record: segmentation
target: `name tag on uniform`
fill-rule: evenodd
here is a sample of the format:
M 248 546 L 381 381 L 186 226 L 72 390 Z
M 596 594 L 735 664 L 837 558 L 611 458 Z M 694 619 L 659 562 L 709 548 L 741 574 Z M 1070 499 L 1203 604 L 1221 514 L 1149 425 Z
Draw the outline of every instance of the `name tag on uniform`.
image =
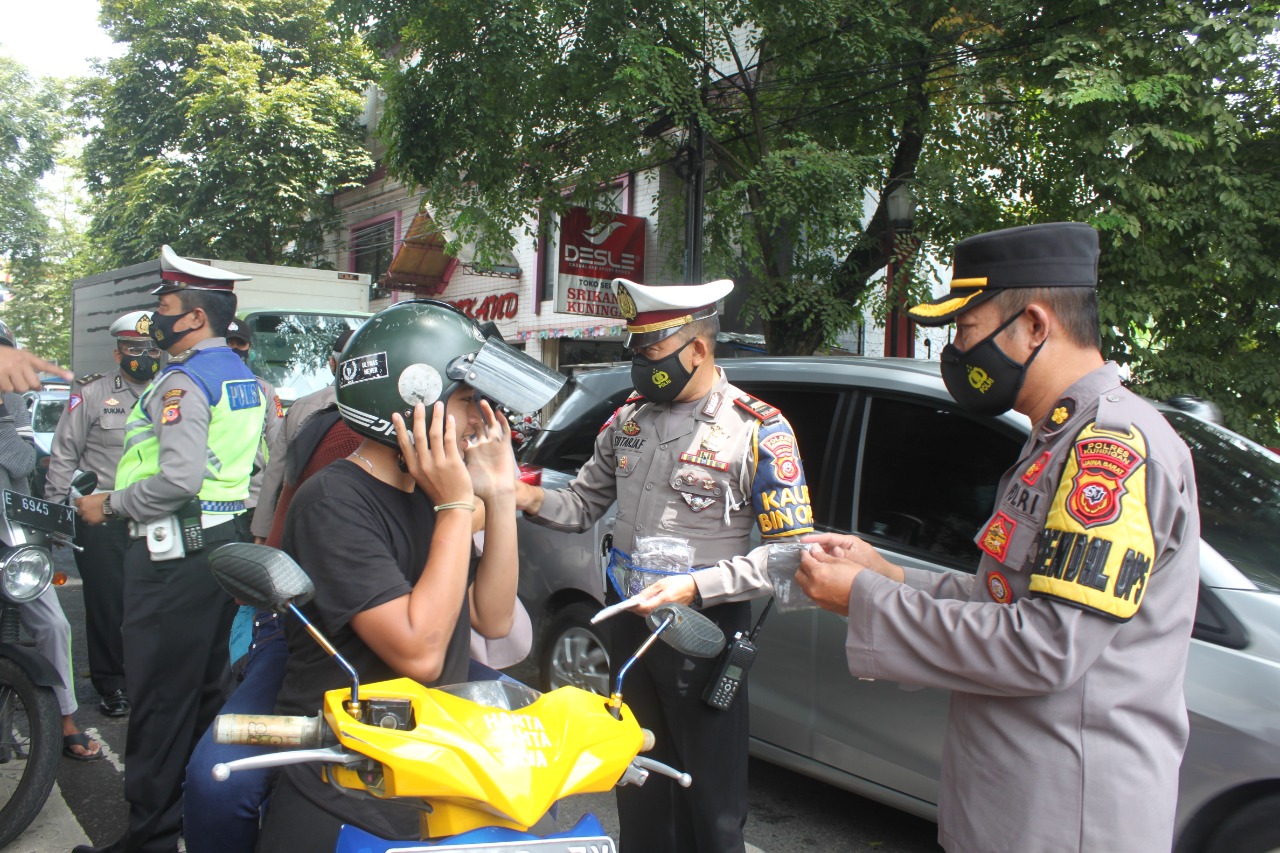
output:
M 228 405 L 233 410 L 238 410 L 262 406 L 262 399 L 259 387 L 256 379 L 235 381 L 227 383 Z

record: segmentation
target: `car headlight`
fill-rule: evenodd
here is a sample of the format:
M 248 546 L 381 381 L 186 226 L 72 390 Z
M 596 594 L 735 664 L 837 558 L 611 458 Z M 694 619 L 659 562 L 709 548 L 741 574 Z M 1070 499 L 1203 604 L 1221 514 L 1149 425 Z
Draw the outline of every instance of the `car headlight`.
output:
M 34 546 L 22 546 L 14 549 L 0 559 L 0 574 L 6 596 L 19 604 L 28 602 L 41 595 L 51 582 L 54 570 L 52 556 L 46 549 Z

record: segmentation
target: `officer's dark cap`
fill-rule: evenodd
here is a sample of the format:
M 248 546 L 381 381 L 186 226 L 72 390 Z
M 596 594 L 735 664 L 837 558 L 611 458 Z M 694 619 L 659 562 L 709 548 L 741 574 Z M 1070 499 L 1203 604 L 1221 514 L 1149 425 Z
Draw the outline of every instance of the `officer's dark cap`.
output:
M 939 326 L 951 322 L 957 315 L 986 301 L 1005 289 L 1055 287 L 1096 287 L 1099 246 L 1098 232 L 1089 224 L 1065 222 L 1030 225 L 989 232 L 968 238 L 958 243 L 955 249 L 950 293 L 938 299 L 909 308 L 908 314 L 915 322 L 925 326 Z

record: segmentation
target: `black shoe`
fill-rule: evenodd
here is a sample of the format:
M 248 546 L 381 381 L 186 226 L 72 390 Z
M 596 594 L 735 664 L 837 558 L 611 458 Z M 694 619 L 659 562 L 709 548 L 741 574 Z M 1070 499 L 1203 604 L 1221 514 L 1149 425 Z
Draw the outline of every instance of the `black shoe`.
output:
M 130 711 L 130 704 L 124 690 L 119 689 L 103 697 L 99 705 L 99 711 L 103 714 L 110 717 L 118 717 L 127 715 Z M 85 848 L 89 852 L 92 848 Z
M 126 849 L 124 839 L 120 839 L 110 844 L 96 847 L 87 845 L 78 845 L 73 848 L 72 853 L 123 853 Z

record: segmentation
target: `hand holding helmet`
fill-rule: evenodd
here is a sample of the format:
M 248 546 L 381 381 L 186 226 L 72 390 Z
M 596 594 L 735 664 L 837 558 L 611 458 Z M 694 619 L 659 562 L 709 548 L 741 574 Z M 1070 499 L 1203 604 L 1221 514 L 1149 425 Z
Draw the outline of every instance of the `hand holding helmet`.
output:
M 412 434 L 398 411 L 392 415 L 392 421 L 405 467 L 416 483 L 436 505 L 459 503 L 474 503 L 474 496 L 469 475 L 458 444 L 456 423 L 453 416 L 446 417 L 443 402 L 435 402 L 428 427 L 428 415 L 423 403 L 415 404 Z
M 511 430 L 504 415 L 495 411 L 488 400 L 480 400 L 479 407 L 482 420 L 474 434 L 465 438 L 465 460 L 475 494 L 483 500 L 488 501 L 502 493 L 514 494 L 516 475 L 513 451 L 511 443 Z

